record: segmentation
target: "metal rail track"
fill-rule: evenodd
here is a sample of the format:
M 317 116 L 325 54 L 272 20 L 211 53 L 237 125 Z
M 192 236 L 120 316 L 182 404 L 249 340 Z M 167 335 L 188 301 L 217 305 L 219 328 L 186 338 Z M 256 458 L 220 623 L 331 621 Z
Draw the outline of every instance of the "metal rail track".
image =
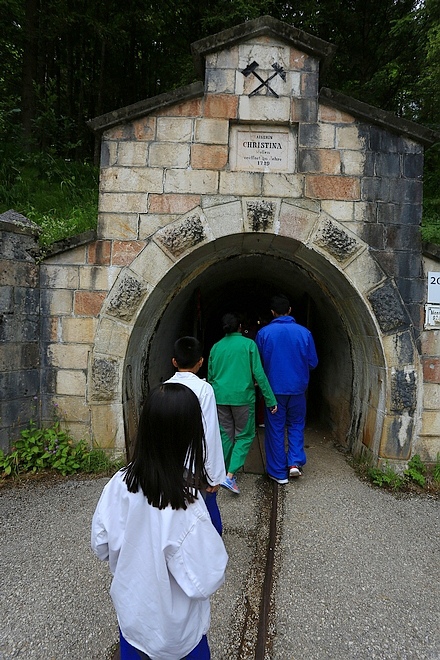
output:
M 255 652 L 255 660 L 264 660 L 267 649 L 268 635 L 267 637 L 270 608 L 270 603 L 273 584 L 275 555 L 277 539 L 278 515 L 278 494 L 279 486 L 275 481 L 273 487 L 271 512 L 270 516 L 269 537 L 266 555 L 266 567 L 262 590 L 256 647 Z

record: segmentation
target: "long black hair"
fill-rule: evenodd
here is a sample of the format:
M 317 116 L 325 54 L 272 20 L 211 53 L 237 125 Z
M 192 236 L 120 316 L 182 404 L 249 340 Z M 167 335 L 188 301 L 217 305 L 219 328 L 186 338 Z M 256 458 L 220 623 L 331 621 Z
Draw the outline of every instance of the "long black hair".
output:
M 207 478 L 204 466 L 204 460 L 206 451 L 201 409 L 198 399 L 192 390 L 184 385 L 173 383 L 164 383 L 150 392 L 142 409 L 132 462 L 125 468 L 124 480 L 130 492 L 138 492 L 140 487 L 149 503 L 161 510 L 169 505 L 174 509 L 183 509 L 197 497 L 197 490 L 206 486 Z

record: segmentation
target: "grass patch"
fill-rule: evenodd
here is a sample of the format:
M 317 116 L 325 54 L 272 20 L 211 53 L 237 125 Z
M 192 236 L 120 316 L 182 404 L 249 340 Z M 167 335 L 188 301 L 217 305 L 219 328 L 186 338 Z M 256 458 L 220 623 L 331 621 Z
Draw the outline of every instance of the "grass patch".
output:
M 41 229 L 39 240 L 41 246 L 46 246 L 58 241 L 95 228 L 97 224 L 98 190 L 99 169 L 90 164 L 65 160 L 46 152 L 36 152 L 28 153 L 17 151 L 16 145 L 3 144 L 0 148 L 0 213 L 13 209 L 39 225 Z
M 423 216 L 421 230 L 422 240 L 436 244 L 440 244 L 440 199 L 433 198 L 424 200 L 423 211 Z

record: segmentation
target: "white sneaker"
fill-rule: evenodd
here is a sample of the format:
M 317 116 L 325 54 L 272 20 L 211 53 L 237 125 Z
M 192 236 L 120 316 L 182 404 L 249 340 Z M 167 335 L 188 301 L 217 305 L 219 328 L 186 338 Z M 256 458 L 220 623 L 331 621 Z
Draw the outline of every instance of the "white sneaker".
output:
M 276 482 L 281 485 L 288 484 L 288 480 L 287 478 L 283 479 L 277 478 L 271 475 L 268 475 L 270 479 L 274 480 Z

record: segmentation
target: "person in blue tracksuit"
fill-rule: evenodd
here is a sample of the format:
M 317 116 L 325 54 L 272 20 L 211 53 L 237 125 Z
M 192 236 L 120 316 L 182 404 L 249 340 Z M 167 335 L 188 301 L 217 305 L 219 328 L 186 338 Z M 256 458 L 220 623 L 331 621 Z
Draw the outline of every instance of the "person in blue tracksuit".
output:
M 303 465 L 307 462 L 304 447 L 304 433 L 306 413 L 306 391 L 308 386 L 310 370 L 314 369 L 318 363 L 317 353 L 311 332 L 296 322 L 290 314 L 291 310 L 289 300 L 283 295 L 275 295 L 271 301 L 272 321 L 257 333 L 256 340 L 265 372 L 278 403 L 278 415 L 265 415 L 265 434 L 266 468 L 269 476 L 282 485 L 288 483 L 288 477 L 301 477 Z M 287 453 L 285 447 L 285 429 L 287 429 L 288 443 Z

